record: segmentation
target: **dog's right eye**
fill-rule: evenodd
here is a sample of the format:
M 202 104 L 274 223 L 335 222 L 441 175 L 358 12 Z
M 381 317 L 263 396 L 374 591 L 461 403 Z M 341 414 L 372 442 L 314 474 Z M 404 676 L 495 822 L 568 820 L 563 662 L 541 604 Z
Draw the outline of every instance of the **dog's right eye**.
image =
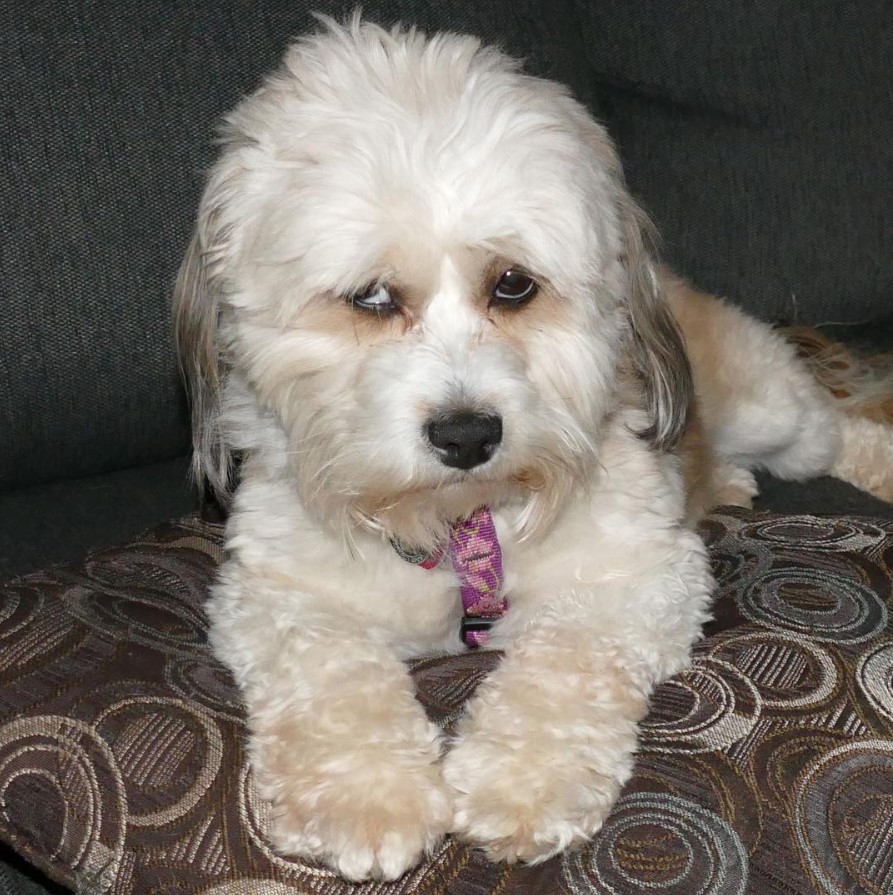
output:
M 351 294 L 348 298 L 351 305 L 364 311 L 374 312 L 380 315 L 388 315 L 398 310 L 398 305 L 390 290 L 384 283 L 373 283 L 359 291 Z
M 539 286 L 533 278 L 520 268 L 509 268 L 503 272 L 493 288 L 491 300 L 491 304 L 512 307 L 519 307 L 534 298 L 539 290 Z

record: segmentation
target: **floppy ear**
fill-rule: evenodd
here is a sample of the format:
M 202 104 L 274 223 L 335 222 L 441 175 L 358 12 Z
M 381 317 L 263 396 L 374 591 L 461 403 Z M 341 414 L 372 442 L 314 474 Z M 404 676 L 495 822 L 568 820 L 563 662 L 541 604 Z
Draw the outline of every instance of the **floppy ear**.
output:
M 221 391 L 225 376 L 219 340 L 220 296 L 220 263 L 225 255 L 226 242 L 216 224 L 218 218 L 212 199 L 212 188 L 210 184 L 202 202 L 196 227 L 179 270 L 173 294 L 173 316 L 175 343 L 191 409 L 193 455 L 192 474 L 203 499 L 210 493 L 223 507 L 228 503 L 234 455 L 223 439 L 220 425 Z
M 571 112 L 593 156 L 594 164 L 609 175 L 618 212 L 627 278 L 627 312 L 631 327 L 631 351 L 634 368 L 644 387 L 651 425 L 639 434 L 661 450 L 672 449 L 684 430 L 694 395 L 692 373 L 681 332 L 672 315 L 655 268 L 653 225 L 629 194 L 617 152 L 606 130 L 580 105 L 573 102 Z
M 661 450 L 672 449 L 684 430 L 694 395 L 692 371 L 682 335 L 663 293 L 652 256 L 652 227 L 646 216 L 636 205 L 621 184 L 620 208 L 628 278 L 628 312 L 631 325 L 633 363 L 645 389 L 651 424 L 641 435 Z

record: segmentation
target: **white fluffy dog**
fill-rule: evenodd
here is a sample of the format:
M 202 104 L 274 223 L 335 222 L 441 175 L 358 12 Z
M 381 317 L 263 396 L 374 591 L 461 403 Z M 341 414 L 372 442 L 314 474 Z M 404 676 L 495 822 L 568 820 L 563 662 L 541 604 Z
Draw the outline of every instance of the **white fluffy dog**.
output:
M 228 555 L 209 604 L 215 653 L 233 670 L 249 711 L 251 759 L 262 793 L 274 803 L 272 838 L 281 853 L 323 859 L 351 879 L 398 877 L 449 832 L 483 848 L 496 860 L 539 862 L 597 831 L 632 769 L 637 730 L 655 684 L 684 667 L 708 612 L 712 582 L 704 547 L 690 522 L 716 502 L 747 503 L 755 491 L 751 469 L 760 466 L 784 477 L 805 477 L 833 467 L 839 446 L 838 413 L 782 339 L 733 308 L 694 292 L 655 266 L 611 141 L 563 87 L 522 74 L 517 63 L 470 37 L 381 28 L 355 20 L 297 41 L 278 70 L 228 117 L 221 156 L 210 177 L 176 294 L 177 337 L 193 398 L 197 472 L 221 496 L 233 491 L 233 456 L 242 458 L 227 530 Z M 404 659 L 460 651 L 479 644 L 505 655 L 470 703 L 456 738 L 447 744 L 416 701 Z

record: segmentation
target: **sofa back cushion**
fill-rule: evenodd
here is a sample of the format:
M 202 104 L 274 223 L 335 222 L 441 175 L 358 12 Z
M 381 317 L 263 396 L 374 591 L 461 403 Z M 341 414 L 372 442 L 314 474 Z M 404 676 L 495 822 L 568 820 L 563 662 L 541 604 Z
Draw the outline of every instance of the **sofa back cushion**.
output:
M 820 3 L 731 3 L 721 0 L 675 3 L 647 0 L 624 4 L 576 0 L 605 118 L 619 144 L 631 189 L 643 200 L 663 236 L 666 259 L 703 288 L 728 295 L 766 319 L 805 322 L 858 322 L 893 314 L 893 94 L 893 20 L 887 0 L 826 0 Z

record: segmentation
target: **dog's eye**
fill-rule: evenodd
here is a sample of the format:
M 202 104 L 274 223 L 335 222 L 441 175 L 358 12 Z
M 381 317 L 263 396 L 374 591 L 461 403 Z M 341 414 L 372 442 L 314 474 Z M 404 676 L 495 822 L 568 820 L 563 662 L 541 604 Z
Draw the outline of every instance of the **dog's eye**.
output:
M 348 298 L 351 305 L 365 311 L 372 311 L 384 316 L 398 310 L 397 303 L 388 287 L 380 283 L 373 283 L 359 291 L 351 294 Z
M 530 276 L 521 270 L 515 269 L 508 269 L 500 277 L 493 289 L 492 300 L 493 304 L 508 306 L 519 306 L 531 300 L 538 292 L 539 286 Z

